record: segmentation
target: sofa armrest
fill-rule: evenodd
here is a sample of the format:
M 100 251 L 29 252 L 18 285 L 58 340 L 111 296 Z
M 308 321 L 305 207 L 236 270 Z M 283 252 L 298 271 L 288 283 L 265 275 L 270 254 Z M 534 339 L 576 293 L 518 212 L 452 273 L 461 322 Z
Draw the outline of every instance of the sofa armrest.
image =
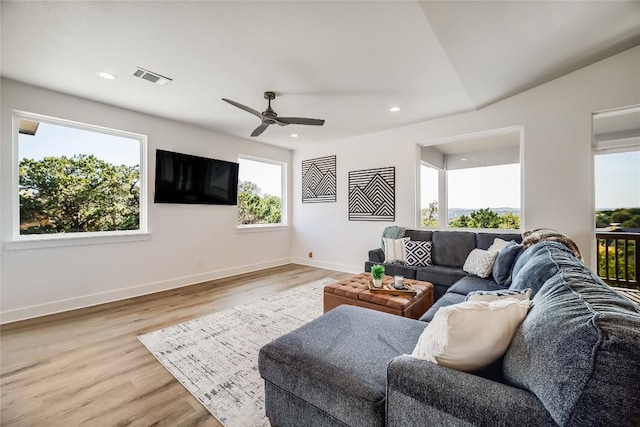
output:
M 370 262 L 383 263 L 384 261 L 384 252 L 381 248 L 377 248 L 372 250 L 371 249 L 368 253 L 369 259 Z
M 394 358 L 388 366 L 387 381 L 387 426 L 423 425 L 431 424 L 428 420 L 440 425 L 459 425 L 467 423 L 474 425 L 557 425 L 536 396 L 530 392 L 468 373 L 448 368 L 405 355 Z

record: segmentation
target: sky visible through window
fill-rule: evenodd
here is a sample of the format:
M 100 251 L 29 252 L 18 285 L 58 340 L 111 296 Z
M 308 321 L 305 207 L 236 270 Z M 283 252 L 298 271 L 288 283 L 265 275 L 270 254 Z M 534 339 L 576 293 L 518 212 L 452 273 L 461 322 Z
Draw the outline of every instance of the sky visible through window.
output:
M 239 158 L 239 181 L 249 181 L 257 184 L 264 194 L 266 194 L 282 198 L 282 167 L 276 164 L 251 160 L 243 158 Z
M 65 156 L 70 157 L 76 154 L 94 155 L 98 158 L 111 164 L 133 166 L 140 164 L 140 142 L 136 139 L 101 133 L 41 122 L 35 136 L 19 134 L 18 153 L 19 161 L 25 158 L 41 160 L 45 157 L 56 157 Z
M 457 208 L 467 209 L 498 208 L 509 208 L 520 209 L 520 164 L 503 165 L 482 167 L 447 171 L 448 195 L 448 209 Z M 421 205 L 423 209 L 431 202 L 438 199 L 437 170 L 422 165 L 421 184 Z
M 640 151 L 598 155 L 594 156 L 595 208 L 599 210 L 640 207 Z

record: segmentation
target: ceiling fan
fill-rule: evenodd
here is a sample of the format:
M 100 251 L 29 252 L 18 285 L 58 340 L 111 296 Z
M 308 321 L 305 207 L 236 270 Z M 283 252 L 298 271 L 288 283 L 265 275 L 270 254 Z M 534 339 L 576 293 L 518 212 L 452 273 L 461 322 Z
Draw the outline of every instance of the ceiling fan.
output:
M 273 124 L 277 124 L 281 126 L 285 126 L 291 124 L 307 125 L 322 126 L 326 120 L 320 119 L 293 117 L 278 117 L 275 111 L 271 107 L 271 100 L 275 99 L 276 95 L 274 91 L 264 92 L 264 98 L 268 100 L 268 106 L 266 110 L 261 113 L 251 108 L 229 99 L 222 98 L 222 100 L 236 107 L 248 112 L 261 119 L 262 123 L 251 133 L 251 137 L 256 137 L 263 133 L 267 127 Z

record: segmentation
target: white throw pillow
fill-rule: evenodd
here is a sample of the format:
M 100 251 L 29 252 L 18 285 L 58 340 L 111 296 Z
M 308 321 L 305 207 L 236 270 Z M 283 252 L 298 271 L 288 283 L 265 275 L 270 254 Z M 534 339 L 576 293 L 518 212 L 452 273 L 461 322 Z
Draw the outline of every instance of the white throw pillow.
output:
M 509 298 L 519 300 L 521 301 L 530 300 L 531 288 L 523 290 L 512 290 L 508 289 L 492 291 L 475 291 L 471 292 L 466 296 L 465 301 L 483 301 L 488 302 L 503 299 Z
M 403 264 L 405 261 L 405 255 L 404 242 L 410 240 L 409 236 L 404 238 L 396 239 L 384 238 L 384 248 L 385 258 L 384 263 L 402 262 Z
M 463 269 L 465 272 L 476 275 L 482 278 L 487 278 L 492 273 L 493 265 L 498 254 L 497 251 L 484 250 L 475 248 L 470 252 L 464 264 Z
M 451 368 L 464 371 L 472 371 L 487 366 L 501 357 L 507 349 L 518 327 L 526 317 L 531 301 L 518 301 L 514 299 L 503 299 L 491 302 L 469 301 L 440 308 L 436 313 L 433 319 L 427 326 L 420 337 L 412 354 L 413 357 Z
M 498 252 L 507 246 L 510 242 L 508 242 L 504 240 L 499 238 L 495 238 L 493 243 L 492 244 L 488 249 L 488 251 L 493 251 Z

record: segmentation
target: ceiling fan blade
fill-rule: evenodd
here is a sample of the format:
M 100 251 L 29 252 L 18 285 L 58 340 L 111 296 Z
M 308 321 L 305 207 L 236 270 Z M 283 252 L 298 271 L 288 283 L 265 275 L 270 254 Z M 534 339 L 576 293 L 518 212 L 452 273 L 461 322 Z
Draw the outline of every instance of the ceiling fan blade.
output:
M 293 124 L 304 125 L 309 125 L 322 126 L 326 120 L 320 119 L 306 118 L 292 117 L 277 117 L 276 120 L 283 123 L 283 125 Z
M 251 137 L 254 137 L 258 136 L 264 132 L 269 125 L 269 123 L 264 122 L 259 126 L 252 132 Z
M 262 114 L 259 112 L 251 108 L 244 105 L 228 99 L 222 98 L 222 100 L 234 106 L 250 113 L 256 116 L 261 119 L 262 119 Z

